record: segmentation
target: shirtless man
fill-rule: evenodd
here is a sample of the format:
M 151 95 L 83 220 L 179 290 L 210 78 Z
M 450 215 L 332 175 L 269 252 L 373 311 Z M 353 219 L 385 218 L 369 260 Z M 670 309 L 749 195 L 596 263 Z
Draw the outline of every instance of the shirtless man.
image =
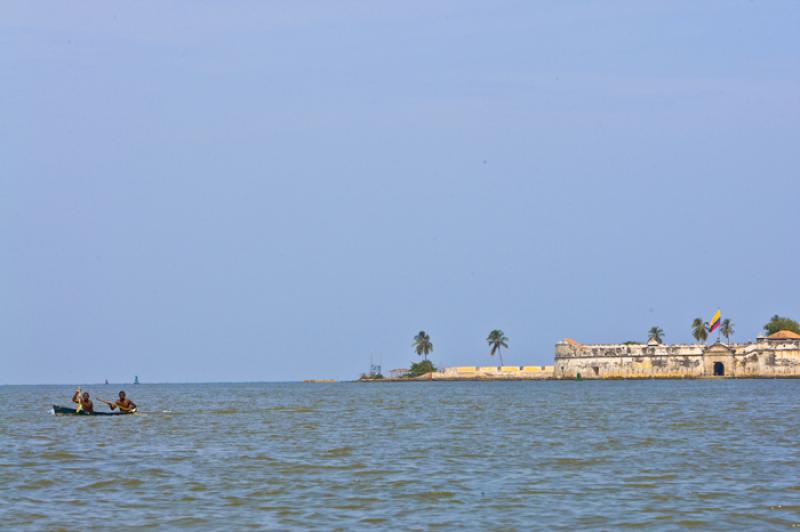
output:
M 87 392 L 85 392 L 81 395 L 80 387 L 78 387 L 72 397 L 72 402 L 77 404 L 79 406 L 75 409 L 78 411 L 84 411 L 88 413 L 93 413 L 93 403 L 90 398 L 90 394 Z
M 125 391 L 120 391 L 118 400 L 114 403 L 109 403 L 109 407 L 113 410 L 118 406 L 121 412 L 130 412 L 136 410 L 137 407 L 135 403 L 130 400 L 126 398 L 126 394 Z

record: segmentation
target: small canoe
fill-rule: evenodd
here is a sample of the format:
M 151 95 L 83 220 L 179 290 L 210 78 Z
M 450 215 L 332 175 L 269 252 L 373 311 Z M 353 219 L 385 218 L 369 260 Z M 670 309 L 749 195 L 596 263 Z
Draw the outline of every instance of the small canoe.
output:
M 90 413 L 83 411 L 78 412 L 75 408 L 53 405 L 53 412 L 57 415 L 72 415 L 95 416 L 110 416 L 129 415 L 135 413 L 135 410 L 131 412 L 94 412 Z

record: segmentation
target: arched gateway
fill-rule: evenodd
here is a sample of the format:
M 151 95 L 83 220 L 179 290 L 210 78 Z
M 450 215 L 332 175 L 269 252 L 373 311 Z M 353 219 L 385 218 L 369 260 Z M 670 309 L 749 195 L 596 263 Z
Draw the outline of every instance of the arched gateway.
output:
M 705 375 L 717 377 L 733 377 L 734 369 L 734 365 L 733 352 L 731 348 L 718 342 L 705 348 L 703 354 Z

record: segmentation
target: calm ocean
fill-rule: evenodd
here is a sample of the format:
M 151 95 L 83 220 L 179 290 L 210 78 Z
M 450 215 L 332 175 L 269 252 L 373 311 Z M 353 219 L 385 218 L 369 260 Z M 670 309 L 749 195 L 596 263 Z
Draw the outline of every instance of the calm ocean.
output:
M 72 386 L 0 386 L 0 525 L 4 528 L 97 528 L 124 527 L 234 529 L 249 527 L 290 529 L 323 528 L 615 529 L 620 528 L 783 529 L 800 526 L 800 380 L 706 380 L 700 381 L 515 382 L 379 384 L 175 384 L 126 386 L 129 396 L 140 405 L 141 415 L 114 418 L 53 416 L 50 404 L 69 404 Z M 113 397 L 120 386 L 85 386 L 94 395 Z

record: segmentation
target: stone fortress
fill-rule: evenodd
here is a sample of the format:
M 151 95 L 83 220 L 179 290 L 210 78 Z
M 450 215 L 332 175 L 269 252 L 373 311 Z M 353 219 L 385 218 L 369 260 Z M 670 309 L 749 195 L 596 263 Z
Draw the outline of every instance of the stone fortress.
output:
M 715 377 L 720 378 L 800 378 L 800 334 L 784 330 L 769 336 L 758 337 L 755 342 L 724 344 L 718 342 L 711 345 L 697 344 L 659 344 L 652 341 L 646 344 L 582 344 L 570 339 L 556 344 L 554 365 L 541 366 L 466 366 L 445 368 L 411 380 L 511 380 L 596 379 L 670 379 Z
M 777 378 L 800 377 L 800 335 L 790 331 L 781 331 L 766 337 L 758 337 L 755 342 L 736 344 L 723 344 L 718 342 L 708 346 L 701 344 L 680 344 L 668 345 L 651 342 L 644 344 L 581 344 L 569 338 L 557 344 L 553 372 L 554 379 L 627 379 L 724 377 L 735 378 Z

